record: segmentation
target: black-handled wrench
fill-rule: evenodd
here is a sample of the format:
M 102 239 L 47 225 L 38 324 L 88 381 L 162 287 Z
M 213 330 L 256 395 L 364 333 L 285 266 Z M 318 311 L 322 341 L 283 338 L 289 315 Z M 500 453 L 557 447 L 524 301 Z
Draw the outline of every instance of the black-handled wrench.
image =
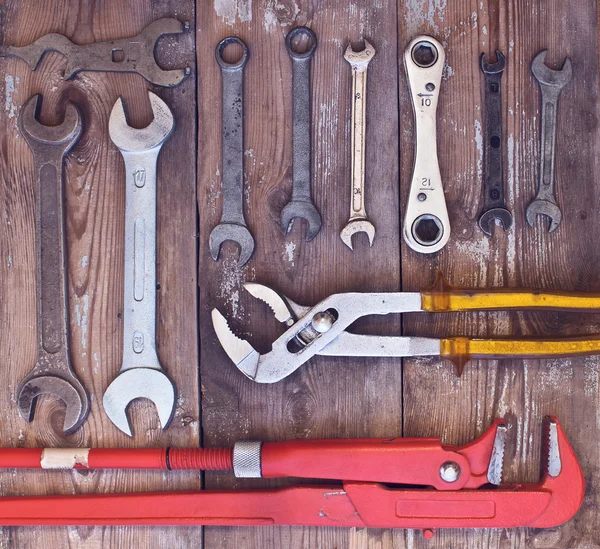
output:
M 485 85 L 484 100 L 485 104 L 485 133 L 483 182 L 484 200 L 483 208 L 478 220 L 479 227 L 486 235 L 491 236 L 493 223 L 496 219 L 500 221 L 505 231 L 510 229 L 513 223 L 513 215 L 506 207 L 504 192 L 503 161 L 502 109 L 501 80 L 506 63 L 505 57 L 500 51 L 496 51 L 496 63 L 490 64 L 482 52 L 480 59 L 480 66 L 484 75 Z
M 215 52 L 216 60 L 221 68 L 222 80 L 222 192 L 223 196 L 222 215 L 219 224 L 212 229 L 209 239 L 209 246 L 212 258 L 217 261 L 222 243 L 229 240 L 238 244 L 240 249 L 238 264 L 241 267 L 247 263 L 253 253 L 255 245 L 254 239 L 247 227 L 243 211 L 244 193 L 244 105 L 243 94 L 244 68 L 247 62 L 249 52 L 245 43 L 237 37 L 227 37 L 218 44 Z M 223 58 L 224 49 L 231 44 L 238 44 L 243 49 L 241 58 L 236 63 L 228 63 Z
M 310 242 L 320 231 L 322 222 L 321 217 L 312 200 L 311 191 L 311 82 L 310 74 L 311 61 L 317 46 L 317 38 L 313 31 L 306 27 L 296 27 L 286 35 L 286 47 L 292 62 L 292 88 L 293 158 L 293 176 L 292 195 L 291 199 L 283 209 L 281 213 L 281 226 L 285 235 L 290 231 L 294 218 L 300 218 L 305 219 L 308 225 L 305 240 Z M 311 41 L 306 52 L 298 52 L 293 45 L 293 38 L 302 35 L 306 36 Z

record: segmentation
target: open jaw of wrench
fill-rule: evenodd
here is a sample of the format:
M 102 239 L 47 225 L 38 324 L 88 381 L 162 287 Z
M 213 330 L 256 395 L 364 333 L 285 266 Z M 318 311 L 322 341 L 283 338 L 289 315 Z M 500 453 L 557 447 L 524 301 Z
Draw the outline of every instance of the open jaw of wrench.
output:
M 322 222 L 321 217 L 313 202 L 311 192 L 312 167 L 311 152 L 312 143 L 311 134 L 311 62 L 317 46 L 317 38 L 313 31 L 306 27 L 296 27 L 287 34 L 285 42 L 287 51 L 292 62 L 292 115 L 293 137 L 292 195 L 290 201 L 286 204 L 281 213 L 280 219 L 282 231 L 287 235 L 290 231 L 295 218 L 305 219 L 307 225 L 305 241 L 312 241 L 320 231 Z M 305 37 L 309 42 L 306 51 L 301 52 L 296 47 L 293 41 Z
M 434 253 L 445 246 L 450 236 L 450 226 L 437 156 L 436 123 L 436 114 L 445 55 L 442 45 L 430 36 L 419 36 L 412 41 L 405 50 L 405 64 L 413 107 L 416 134 L 413 172 L 403 226 L 403 237 L 407 244 L 414 250 L 421 253 Z
M 231 331 L 225 318 L 216 308 L 212 312 L 213 327 L 222 347 L 239 370 L 252 380 L 261 383 L 274 383 L 287 377 L 314 356 L 407 357 L 437 356 L 453 362 L 457 376 L 461 374 L 466 363 L 472 359 L 509 358 L 551 358 L 600 354 L 600 334 L 580 338 L 530 339 L 517 338 L 491 339 L 456 337 L 439 338 L 427 337 L 366 335 L 351 333 L 346 330 L 359 318 L 372 315 L 400 314 L 410 312 L 448 312 L 496 310 L 526 310 L 533 309 L 595 312 L 600 311 L 600 294 L 504 288 L 480 289 L 451 287 L 438 273 L 435 285 L 420 292 L 363 293 L 343 293 L 330 295 L 313 307 L 300 305 L 267 286 L 255 283 L 245 283 L 244 288 L 254 297 L 263 301 L 271 308 L 277 320 L 287 327 L 286 331 L 273 342 L 269 352 L 261 354 L 248 342 L 239 338 Z
M 533 74 L 540 86 L 542 103 L 541 122 L 540 166 L 538 189 L 535 199 L 527 206 L 526 215 L 528 225 L 533 226 L 537 215 L 544 215 L 550 218 L 548 232 L 554 232 L 560 225 L 562 218 L 562 213 L 556 202 L 554 187 L 555 183 L 554 174 L 556 130 L 559 97 L 563 88 L 568 84 L 572 76 L 572 67 L 570 59 L 566 58 L 561 70 L 551 70 L 545 65 L 546 49 L 537 55 L 532 62 L 531 69 Z
M 344 57 L 352 69 L 352 108 L 351 129 L 352 133 L 351 140 L 351 198 L 350 217 L 348 222 L 340 234 L 342 241 L 352 250 L 352 236 L 357 233 L 362 232 L 367 234 L 371 247 L 375 234 L 375 226 L 368 220 L 365 207 L 365 157 L 367 72 L 370 61 L 375 56 L 375 48 L 365 39 L 363 51 L 355 52 L 350 43 L 345 52 Z
M 176 87 L 191 71 L 189 67 L 182 69 L 164 70 L 159 67 L 155 58 L 155 46 L 160 37 L 166 34 L 182 33 L 188 26 L 173 18 L 162 18 L 148 25 L 138 36 L 105 42 L 82 45 L 75 44 L 63 35 L 53 33 L 45 35 L 29 45 L 21 47 L 4 45 L 0 45 L 0 57 L 17 57 L 25 61 L 34 72 L 45 53 L 51 51 L 60 53 L 68 59 L 64 75 L 64 80 L 69 80 L 79 72 L 84 71 L 111 72 L 134 72 L 139 74 L 152 84 L 165 87 Z
M 502 105 L 501 88 L 501 79 L 506 63 L 506 58 L 500 51 L 496 51 L 496 63 L 490 64 L 482 52 L 480 59 L 480 67 L 484 75 L 485 91 L 484 97 L 485 101 L 485 133 L 483 186 L 484 200 L 484 205 L 478 220 L 479 227 L 486 235 L 491 236 L 493 225 L 496 219 L 500 221 L 505 231 L 511 229 L 513 222 L 512 213 L 506 208 L 504 192 L 503 163 Z
M 212 258 L 216 261 L 219 257 L 221 246 L 225 241 L 234 241 L 239 247 L 238 266 L 243 267 L 252 256 L 255 246 L 254 239 L 247 226 L 244 215 L 244 100 L 243 96 L 244 68 L 248 60 L 249 51 L 245 43 L 237 37 L 227 37 L 216 46 L 215 57 L 221 69 L 222 81 L 222 188 L 223 202 L 220 222 L 212 229 L 209 239 L 209 247 Z M 236 44 L 242 48 L 242 55 L 237 62 L 229 63 L 223 59 L 223 51 L 231 44 Z
M 40 124 L 36 118 L 41 104 L 40 95 L 35 95 L 27 101 L 21 110 L 18 122 L 20 131 L 33 153 L 36 177 L 35 192 L 37 217 L 35 233 L 36 237 L 36 256 L 37 360 L 34 368 L 21 382 L 18 388 L 17 401 L 19 412 L 26 421 L 33 421 L 36 397 L 48 393 L 66 403 L 66 411 L 63 429 L 65 433 L 71 433 L 83 423 L 89 411 L 89 399 L 88 394 L 71 367 L 68 332 L 69 324 L 65 259 L 64 200 L 62 173 L 63 159 L 78 139 L 82 131 L 81 115 L 75 106 L 68 103 L 64 120 L 60 125 L 51 127 Z
M 128 125 L 121 98 L 117 100 L 111 112 L 109 122 L 109 132 L 111 139 L 120 151 L 125 164 L 126 177 L 125 248 L 124 283 L 124 315 L 123 363 L 119 373 L 107 389 L 103 398 L 104 409 L 110 419 L 121 431 L 132 437 L 132 432 L 126 411 L 131 401 L 140 398 L 147 398 L 155 404 L 163 430 L 167 427 L 173 415 L 175 403 L 175 392 L 173 384 L 162 368 L 156 352 L 156 194 L 157 160 L 162 146 L 171 133 L 174 126 L 173 116 L 169 108 L 157 95 L 148 92 L 154 118 L 147 128 L 136 129 Z

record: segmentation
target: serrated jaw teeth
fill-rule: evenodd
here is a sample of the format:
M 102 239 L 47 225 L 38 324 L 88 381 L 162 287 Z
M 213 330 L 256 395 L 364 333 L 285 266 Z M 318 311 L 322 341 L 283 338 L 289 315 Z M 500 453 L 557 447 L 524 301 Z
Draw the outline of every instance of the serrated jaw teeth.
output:
M 546 418 L 544 421 L 544 435 L 542 461 L 542 465 L 543 471 L 552 477 L 556 477 L 560 474 L 562 467 L 558 438 L 558 428 L 556 420 L 552 418 Z

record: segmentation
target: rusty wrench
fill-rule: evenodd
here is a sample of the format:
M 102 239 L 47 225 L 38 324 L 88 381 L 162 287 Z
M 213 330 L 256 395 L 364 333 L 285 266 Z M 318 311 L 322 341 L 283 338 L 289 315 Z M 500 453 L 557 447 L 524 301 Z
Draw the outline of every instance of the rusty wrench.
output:
M 75 44 L 65 36 L 54 33 L 45 35 L 29 45 L 21 47 L 5 45 L 0 45 L 0 57 L 17 57 L 24 60 L 29 66 L 31 70 L 35 71 L 45 53 L 51 51 L 59 52 L 67 58 L 67 65 L 64 75 L 64 80 L 69 80 L 81 71 L 135 72 L 141 75 L 150 83 L 167 87 L 177 86 L 191 72 L 190 68 L 169 70 L 162 70 L 156 62 L 154 51 L 158 39 L 165 34 L 177 34 L 183 32 L 184 24 L 173 18 L 163 18 L 150 23 L 138 36 L 111 41 L 81 45 Z M 187 22 L 184 28 L 190 28 Z
M 570 59 L 566 58 L 562 70 L 551 70 L 545 65 L 546 49 L 537 55 L 532 62 L 531 69 L 533 74 L 540 86 L 542 102 L 541 127 L 540 168 L 538 190 L 535 199 L 527 206 L 526 215 L 528 225 L 533 226 L 537 215 L 544 215 L 550 218 L 548 232 L 553 232 L 558 228 L 562 219 L 562 213 L 556 202 L 554 191 L 555 182 L 554 175 L 556 128 L 559 97 L 563 87 L 569 83 L 572 75 L 572 67 Z
M 375 226 L 368 220 L 365 207 L 364 185 L 365 179 L 366 102 L 367 82 L 367 72 L 370 61 L 375 56 L 375 49 L 368 41 L 364 39 L 365 49 L 355 53 L 350 43 L 345 52 L 344 57 L 352 67 L 352 129 L 351 145 L 352 149 L 351 172 L 351 204 L 349 221 L 340 233 L 341 240 L 352 250 L 352 236 L 359 231 L 367 234 L 371 247 L 375 234 Z
M 219 224 L 212 229 L 209 239 L 209 247 L 212 258 L 217 261 L 223 241 L 232 241 L 237 243 L 240 249 L 238 264 L 241 267 L 246 264 L 252 255 L 255 247 L 254 239 L 247 226 L 243 212 L 244 194 L 244 104 L 243 94 L 244 68 L 248 59 L 249 52 L 245 43 L 237 37 L 227 37 L 218 44 L 214 55 L 221 69 L 222 81 L 222 191 L 223 197 L 222 214 Z M 228 63 L 223 58 L 224 49 L 231 44 L 238 44 L 242 49 L 242 56 L 236 63 Z
M 89 396 L 71 367 L 68 331 L 69 322 L 65 266 L 65 236 L 64 232 L 62 167 L 64 157 L 80 136 L 82 129 L 81 117 L 76 107 L 68 103 L 64 120 L 60 125 L 51 127 L 40 124 L 36 119 L 40 103 L 40 95 L 35 95 L 28 100 L 22 108 L 18 122 L 20 131 L 33 153 L 36 177 L 35 193 L 37 215 L 36 232 L 37 280 L 36 284 L 37 326 L 37 359 L 35 367 L 21 382 L 18 388 L 17 404 L 21 415 L 28 423 L 34 419 L 35 399 L 42 394 L 52 394 L 67 404 L 63 429 L 66 434 L 77 429 L 85 419 L 89 410 Z
M 485 140 L 484 150 L 485 170 L 483 176 L 484 198 L 484 206 L 478 220 L 479 227 L 486 235 L 491 236 L 492 232 L 492 224 L 496 219 L 500 221 L 505 231 L 510 229 L 513 223 L 512 213 L 506 208 L 504 193 L 503 162 L 502 110 L 501 79 L 506 63 L 506 58 L 500 51 L 496 51 L 496 63 L 490 64 L 483 53 L 480 57 L 480 67 L 484 75 L 485 87 Z
M 280 219 L 283 232 L 287 234 L 291 230 L 294 218 L 303 218 L 308 224 L 305 241 L 312 241 L 320 231 L 322 222 L 321 217 L 313 202 L 311 194 L 311 115 L 311 61 L 317 46 L 317 38 L 313 31 L 306 27 L 296 27 L 287 34 L 285 42 L 287 51 L 292 61 L 292 87 L 293 91 L 292 106 L 293 140 L 293 174 L 292 195 L 291 199 L 282 210 Z M 310 42 L 307 51 L 298 53 L 293 43 L 294 37 L 305 36 Z
M 122 431 L 132 437 L 131 427 L 126 414 L 127 407 L 132 400 L 139 398 L 147 398 L 155 404 L 163 429 L 167 427 L 174 411 L 175 395 L 173 384 L 162 368 L 156 352 L 155 332 L 156 328 L 156 181 L 157 159 L 162 146 L 171 133 L 174 126 L 173 116 L 167 105 L 156 95 L 148 92 L 154 119 L 145 129 L 135 129 L 128 125 L 120 97 L 114 105 L 109 120 L 109 133 L 112 141 L 119 148 L 124 160 L 126 172 L 125 253 L 124 294 L 124 315 L 123 363 L 119 373 L 106 390 L 103 399 L 104 408 L 110 420 Z

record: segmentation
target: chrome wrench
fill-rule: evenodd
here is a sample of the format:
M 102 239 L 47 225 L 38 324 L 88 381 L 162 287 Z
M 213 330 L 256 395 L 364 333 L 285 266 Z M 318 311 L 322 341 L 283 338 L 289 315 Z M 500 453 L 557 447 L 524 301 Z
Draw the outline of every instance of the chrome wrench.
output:
M 109 121 L 109 133 L 112 141 L 119 148 L 124 160 L 126 172 L 125 253 L 124 286 L 124 315 L 123 363 L 120 372 L 106 390 L 103 400 L 104 409 L 111 421 L 127 435 L 132 436 L 132 430 L 126 414 L 127 407 L 132 400 L 139 398 L 147 398 L 155 404 L 163 429 L 167 427 L 174 413 L 175 395 L 174 386 L 162 368 L 157 355 L 155 338 L 156 318 L 156 173 L 158 156 L 162 146 L 171 133 L 174 126 L 173 116 L 167 105 L 156 94 L 148 93 L 155 119 L 144 129 L 134 129 L 127 124 L 122 102 L 120 97 L 113 107 Z
M 65 238 L 63 209 L 64 199 L 62 175 L 63 159 L 78 139 L 82 131 L 82 118 L 76 107 L 68 103 L 63 124 L 51 127 L 40 124 L 36 118 L 41 96 L 35 95 L 27 101 L 21 110 L 18 121 L 20 131 L 33 153 L 36 173 L 36 247 L 37 265 L 36 288 L 37 328 L 37 358 L 35 366 L 19 385 L 17 393 L 17 402 L 20 415 L 29 422 L 34 419 L 36 398 L 42 394 L 51 394 L 65 403 L 66 411 L 63 427 L 65 434 L 73 432 L 83 423 L 89 411 L 89 396 L 71 366 L 68 329 L 69 324 L 65 259 Z
M 218 44 L 214 55 L 221 69 L 222 83 L 222 190 L 223 197 L 222 214 L 219 224 L 212 229 L 209 239 L 209 248 L 213 260 L 218 261 L 221 245 L 226 241 L 235 242 L 240 248 L 238 263 L 240 268 L 247 263 L 252 255 L 255 247 L 254 239 L 247 226 L 244 215 L 244 102 L 243 94 L 244 68 L 248 59 L 249 52 L 245 43 L 237 37 L 227 37 Z M 242 49 L 242 56 L 236 63 L 228 63 L 223 58 L 224 49 L 231 44 L 238 44 Z
M 296 27 L 286 35 L 286 47 L 292 62 L 292 89 L 293 161 L 292 169 L 293 173 L 292 195 L 291 199 L 282 210 L 280 220 L 282 229 L 285 235 L 291 230 L 294 218 L 304 219 L 307 223 L 307 229 L 305 241 L 312 241 L 320 231 L 322 222 L 321 217 L 313 202 L 311 194 L 311 148 L 312 144 L 311 135 L 311 61 L 317 46 L 317 38 L 313 31 L 306 27 Z M 306 52 L 297 52 L 293 43 L 294 38 L 303 35 L 308 38 L 310 43 Z
M 343 56 L 352 68 L 352 110 L 351 129 L 352 133 L 351 142 L 351 198 L 350 217 L 348 222 L 342 230 L 340 236 L 343 242 L 352 250 L 352 236 L 359 231 L 367 234 L 371 247 L 375 234 L 375 226 L 368 220 L 365 207 L 365 156 L 367 72 L 370 61 L 375 56 L 375 49 L 368 41 L 364 40 L 365 49 L 356 53 L 349 44 Z
M 436 113 L 445 55 L 442 45 L 430 36 L 419 36 L 412 41 L 405 50 L 404 58 L 413 107 L 416 137 L 413 173 L 403 227 L 403 237 L 407 244 L 414 250 L 421 253 L 434 253 L 445 246 L 450 236 L 450 226 L 437 156 L 436 123 Z
M 546 49 L 534 58 L 531 68 L 533 74 L 540 86 L 542 102 L 541 128 L 540 166 L 538 189 L 535 199 L 527 206 L 526 215 L 528 225 L 533 226 L 537 215 L 546 215 L 550 220 L 548 232 L 553 232 L 558 228 L 562 219 L 562 213 L 556 202 L 554 191 L 555 182 L 554 177 L 556 130 L 559 97 L 563 87 L 569 83 L 572 75 L 572 67 L 570 59 L 566 58 L 562 70 L 551 70 L 545 65 Z

